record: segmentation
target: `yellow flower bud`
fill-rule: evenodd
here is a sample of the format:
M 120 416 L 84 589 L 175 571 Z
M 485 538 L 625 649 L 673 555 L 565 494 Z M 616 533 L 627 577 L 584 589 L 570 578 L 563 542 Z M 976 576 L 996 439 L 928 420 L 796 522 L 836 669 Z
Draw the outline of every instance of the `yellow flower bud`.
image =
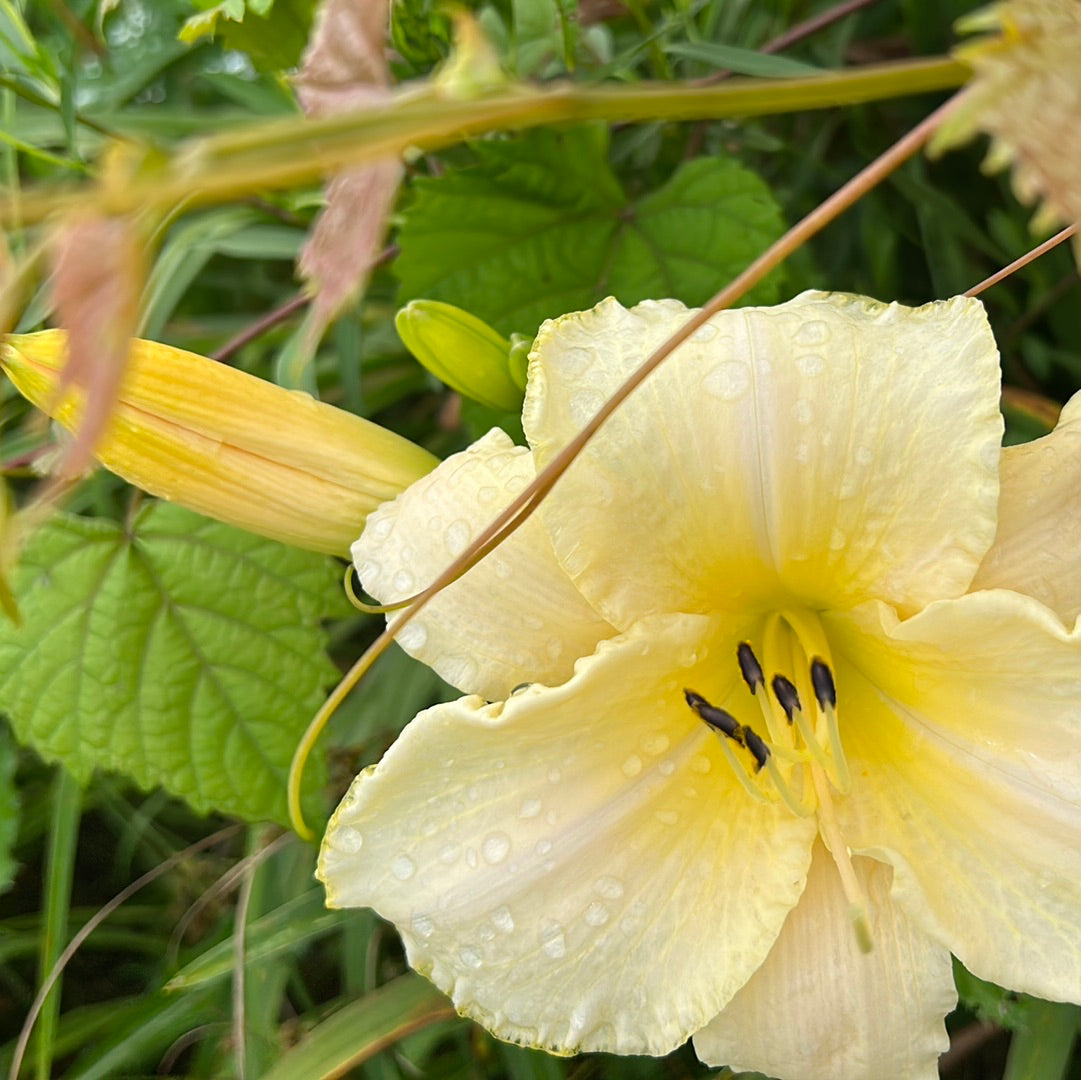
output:
M 522 391 L 512 379 L 509 367 L 510 342 L 481 320 L 454 305 L 432 300 L 413 300 L 397 313 L 395 324 L 402 341 L 418 361 L 444 383 L 464 396 L 492 408 L 518 412 L 522 403 Z
M 118 402 L 93 453 L 111 471 L 144 490 L 225 522 L 300 547 L 333 554 L 347 554 L 370 512 L 434 468 L 438 460 L 419 446 L 360 417 L 189 352 L 150 341 L 134 339 Z M 52 330 L 26 335 L 9 335 L 0 349 L 0 364 L 22 395 L 71 430 L 77 429 L 86 402 L 81 388 L 72 387 L 57 401 L 56 391 L 67 353 L 67 332 Z

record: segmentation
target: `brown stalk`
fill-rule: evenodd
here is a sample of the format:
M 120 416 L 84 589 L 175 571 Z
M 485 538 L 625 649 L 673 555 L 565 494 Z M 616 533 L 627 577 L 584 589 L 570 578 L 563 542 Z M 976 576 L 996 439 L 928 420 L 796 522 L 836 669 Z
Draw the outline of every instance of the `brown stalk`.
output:
M 310 750 L 333 712 L 393 641 L 397 632 L 410 622 L 436 594 L 459 578 L 523 524 L 606 420 L 665 358 L 713 315 L 730 306 L 795 251 L 921 148 L 941 123 L 966 98 L 963 90 L 946 102 L 795 225 L 657 348 L 606 402 L 576 436 L 466 550 L 387 627 L 344 676 L 303 734 L 291 763 L 287 791 L 290 819 L 301 838 L 315 838 L 303 819 L 300 803 L 300 778 Z

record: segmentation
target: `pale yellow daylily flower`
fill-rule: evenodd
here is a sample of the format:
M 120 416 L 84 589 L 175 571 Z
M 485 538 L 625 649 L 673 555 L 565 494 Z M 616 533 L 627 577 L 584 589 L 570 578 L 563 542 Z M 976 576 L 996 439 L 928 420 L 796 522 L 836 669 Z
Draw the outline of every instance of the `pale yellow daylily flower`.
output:
M 402 634 L 402 645 L 471 696 L 421 712 L 377 766 L 358 777 L 329 826 L 319 864 L 331 906 L 370 905 L 399 927 L 410 962 L 499 1037 L 564 1053 L 586 1050 L 663 1054 L 691 1036 L 702 1059 L 794 1080 L 931 1080 L 946 1039 L 943 1018 L 955 1001 L 950 951 L 978 976 L 1050 999 L 1081 1001 L 1081 637 L 1071 623 L 1081 604 L 1081 558 L 1077 544 L 1081 400 L 1068 405 L 1058 432 L 1030 446 L 1001 451 L 998 354 L 979 302 L 962 298 L 911 309 L 850 296 L 808 293 L 778 307 L 723 312 L 697 331 L 612 416 L 528 524 L 444 593 Z M 558 452 L 630 372 L 688 316 L 677 302 L 646 302 L 629 311 L 612 301 L 544 325 L 532 356 L 524 417 L 529 450 L 494 431 L 374 514 L 353 552 L 366 589 L 389 602 L 425 585 Z M 776 697 L 757 683 L 756 658 L 773 684 Z
M 150 341 L 134 340 L 117 403 L 93 453 L 107 468 L 144 490 L 230 524 L 307 549 L 344 555 L 370 512 L 431 470 L 437 462 L 427 451 L 376 424 L 316 400 L 306 393 L 288 390 L 190 352 Z M 24 335 L 9 335 L 0 346 L 0 365 L 20 392 L 71 430 L 78 427 L 84 406 L 83 391 L 73 386 L 57 401 L 56 392 L 66 354 L 67 334 L 59 329 Z

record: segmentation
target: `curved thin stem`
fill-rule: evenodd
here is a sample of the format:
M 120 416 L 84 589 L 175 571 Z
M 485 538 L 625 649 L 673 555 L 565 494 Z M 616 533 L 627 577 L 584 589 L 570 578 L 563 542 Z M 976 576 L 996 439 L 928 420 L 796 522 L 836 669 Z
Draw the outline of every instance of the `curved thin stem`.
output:
M 192 844 L 155 867 L 124 888 L 83 925 L 61 953 L 39 989 L 25 1020 L 16 1043 L 9 1072 L 9 1080 L 17 1080 L 33 1028 L 46 998 L 70 960 L 94 930 L 110 915 L 133 895 L 190 856 L 227 838 L 240 830 L 243 826 L 234 823 Z
M 968 297 L 974 297 L 978 295 L 1073 236 L 1077 233 L 1078 227 L 1076 224 L 1065 228 L 1008 265 L 990 276 L 964 293 Z
M 287 796 L 291 825 L 304 840 L 315 838 L 304 820 L 300 804 L 300 781 L 307 758 L 333 712 L 389 646 L 397 632 L 413 619 L 433 597 L 461 576 L 523 524 L 594 435 L 622 403 L 673 350 L 716 313 L 732 305 L 790 255 L 923 146 L 940 124 L 963 101 L 963 92 L 952 97 L 787 232 L 658 347 L 506 509 L 416 599 L 415 604 L 404 611 L 387 627 L 351 668 L 310 723 L 294 753 L 287 783 Z

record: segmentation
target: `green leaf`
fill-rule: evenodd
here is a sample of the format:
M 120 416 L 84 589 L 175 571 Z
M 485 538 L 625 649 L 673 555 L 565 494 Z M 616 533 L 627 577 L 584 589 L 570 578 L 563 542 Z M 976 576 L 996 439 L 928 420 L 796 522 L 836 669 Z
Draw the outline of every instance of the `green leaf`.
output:
M 313 1077 L 338 1076 L 408 1035 L 435 1022 L 455 1018 L 455 1007 L 442 993 L 420 976 L 410 973 L 397 978 L 362 998 L 347 1005 L 317 1026 L 295 1047 L 283 1055 L 262 1080 L 308 1080 Z
M 262 70 L 280 71 L 297 65 L 309 35 L 316 0 L 223 0 L 208 9 L 191 16 L 185 22 L 178 35 L 182 41 L 190 44 L 207 35 L 219 35 L 225 47 L 248 53 L 254 64 Z
M 331 560 L 255 537 L 169 504 L 151 503 L 138 514 L 128 531 L 111 521 L 58 515 L 33 537 L 15 574 L 14 587 L 27 620 L 21 630 L 0 623 L 0 704 L 9 714 L 18 737 L 84 781 L 96 767 L 124 772 L 145 788 L 160 784 L 202 812 L 218 810 L 248 819 L 286 822 L 285 778 L 295 743 L 337 673 L 327 658 L 320 620 L 343 611 L 337 565 Z M 316 792 L 321 778 L 312 770 L 309 792 Z
M 663 186 L 635 202 L 629 201 L 607 161 L 606 133 L 592 126 L 557 132 L 540 130 L 516 139 L 478 144 L 476 167 L 450 170 L 442 177 L 415 181 L 415 197 L 398 236 L 401 253 L 395 265 L 402 287 L 401 301 L 424 297 L 448 302 L 467 309 L 505 334 L 518 331 L 532 336 L 543 319 L 588 307 L 610 294 L 628 306 L 647 298 L 674 297 L 692 305 L 701 304 L 739 272 L 783 230 L 779 210 L 765 182 L 730 158 L 702 158 L 683 165 Z M 775 274 L 750 293 L 747 302 L 768 303 L 776 299 L 780 280 Z

